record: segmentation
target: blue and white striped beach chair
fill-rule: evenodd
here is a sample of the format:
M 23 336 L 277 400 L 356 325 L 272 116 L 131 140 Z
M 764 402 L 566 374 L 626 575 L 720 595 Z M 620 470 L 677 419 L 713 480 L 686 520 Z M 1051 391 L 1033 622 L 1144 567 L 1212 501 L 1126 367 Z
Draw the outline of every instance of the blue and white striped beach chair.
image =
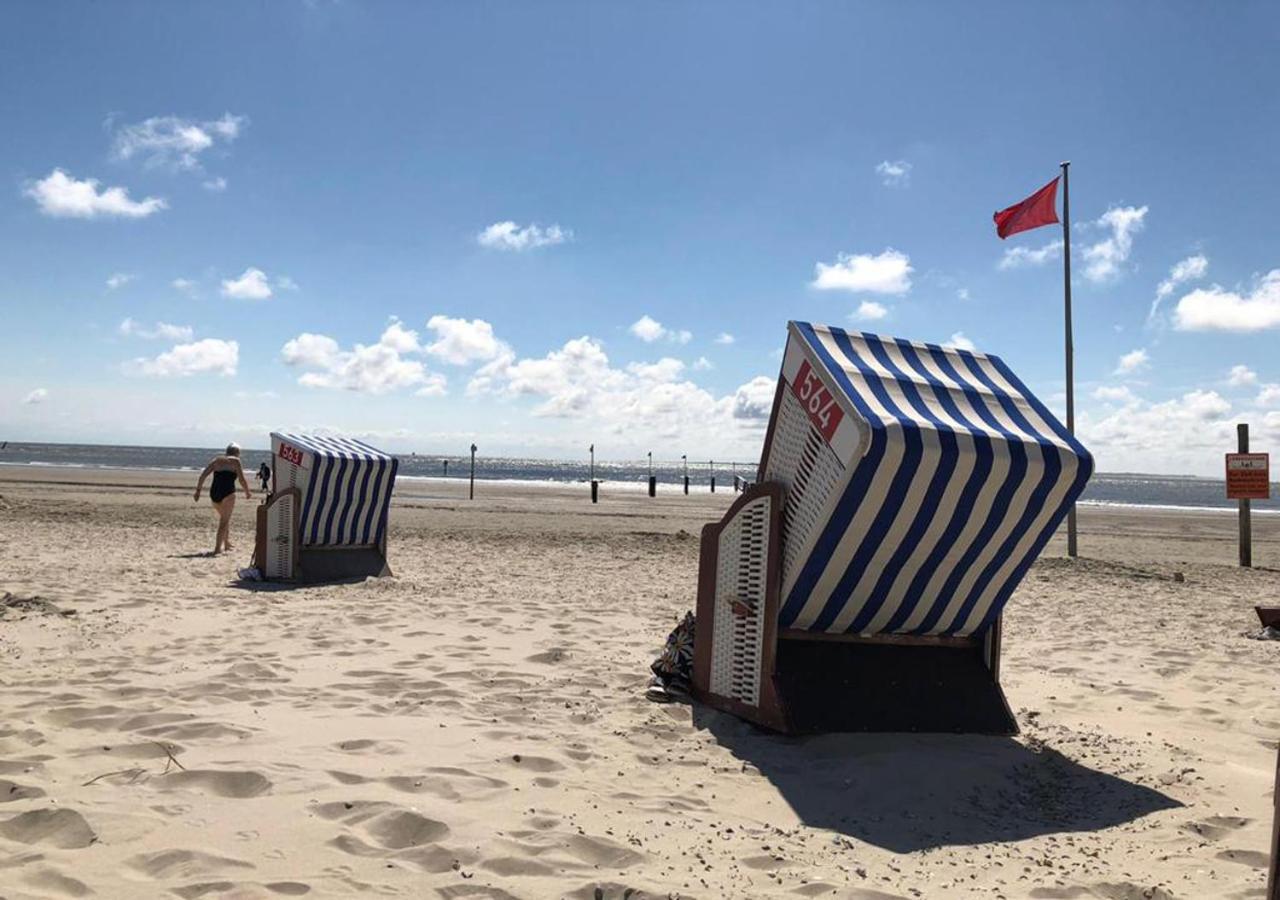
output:
M 710 704 L 782 731 L 850 730 L 1015 732 L 1016 726 L 998 684 L 1001 612 L 1018 584 L 1085 486 L 1094 466 L 1090 454 L 999 358 L 985 354 L 792 321 L 756 484 L 738 499 L 720 523 L 706 526 L 702 535 L 694 674 L 695 693 Z
M 255 563 L 266 578 L 312 582 L 391 574 L 386 559 L 386 532 L 389 505 L 399 461 L 359 440 L 331 436 L 272 433 L 273 477 L 270 501 L 259 507 Z

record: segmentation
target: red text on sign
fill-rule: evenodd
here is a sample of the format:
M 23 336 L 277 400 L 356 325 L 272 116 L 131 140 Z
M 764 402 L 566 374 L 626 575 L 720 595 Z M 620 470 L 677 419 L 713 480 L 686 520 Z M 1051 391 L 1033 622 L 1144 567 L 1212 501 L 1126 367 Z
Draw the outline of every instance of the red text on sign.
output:
M 303 460 L 303 452 L 299 449 L 287 444 L 282 443 L 279 448 L 278 455 L 284 460 L 295 465 L 301 465 Z

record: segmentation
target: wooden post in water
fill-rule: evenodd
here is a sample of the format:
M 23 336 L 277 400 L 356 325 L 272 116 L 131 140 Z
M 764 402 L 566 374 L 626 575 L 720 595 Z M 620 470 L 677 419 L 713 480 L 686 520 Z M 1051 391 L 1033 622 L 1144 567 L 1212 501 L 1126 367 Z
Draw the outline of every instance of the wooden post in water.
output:
M 448 462 L 449 462 L 446 458 L 443 462 L 443 473 L 444 477 L 448 477 Z
M 652 498 L 656 496 L 656 477 L 653 472 L 652 451 L 648 451 L 648 495 Z
M 714 460 L 709 460 L 710 484 L 710 492 L 715 494 L 715 487 Z
M 598 503 L 598 483 L 594 475 L 594 443 L 589 446 L 590 460 L 590 469 L 591 501 L 593 504 Z
M 475 464 L 475 459 L 477 448 L 477 446 L 473 443 L 470 448 L 471 453 L 470 486 L 469 499 L 474 499 Z
M 1252 563 L 1251 554 L 1251 501 L 1247 499 L 1238 499 L 1239 531 L 1239 565 L 1243 567 L 1251 567 Z M 1249 427 L 1247 423 L 1241 423 L 1237 425 L 1238 445 L 1238 453 L 1249 453 Z
M 683 465 L 683 486 L 685 495 L 689 495 L 689 478 L 688 471 L 687 454 L 685 454 L 681 457 Z

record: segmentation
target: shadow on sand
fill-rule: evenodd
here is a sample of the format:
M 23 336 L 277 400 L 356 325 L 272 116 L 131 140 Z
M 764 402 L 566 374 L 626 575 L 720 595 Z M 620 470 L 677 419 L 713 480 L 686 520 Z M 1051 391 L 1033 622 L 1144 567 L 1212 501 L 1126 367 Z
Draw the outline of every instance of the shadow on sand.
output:
M 694 727 L 709 730 L 720 743 L 770 781 L 806 825 L 829 829 L 899 854 L 956 845 L 1015 841 L 1048 834 L 1093 831 L 1129 822 L 1151 813 L 1183 805 L 1158 791 L 1080 765 L 1047 747 L 1036 749 L 1011 738 L 970 735 L 846 734 L 794 737 L 771 734 L 733 717 L 695 704 L 693 712 Z

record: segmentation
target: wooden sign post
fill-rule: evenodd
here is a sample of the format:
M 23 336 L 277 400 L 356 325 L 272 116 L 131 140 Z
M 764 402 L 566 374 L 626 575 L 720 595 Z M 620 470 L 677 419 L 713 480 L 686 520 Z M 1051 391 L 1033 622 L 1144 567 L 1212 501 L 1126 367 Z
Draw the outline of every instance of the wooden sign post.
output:
M 470 448 L 471 456 L 470 481 L 469 494 L 469 499 L 474 499 L 475 464 L 475 458 L 477 450 L 477 446 L 473 443 Z
M 1227 497 L 1238 501 L 1239 531 L 1239 566 L 1252 567 L 1251 547 L 1251 519 L 1250 500 L 1255 499 L 1269 499 L 1269 455 L 1265 453 L 1249 453 L 1248 424 L 1241 423 L 1237 425 L 1238 437 L 1238 453 L 1226 453 L 1225 460 Z
M 1275 807 L 1273 814 L 1273 828 L 1271 846 L 1271 857 L 1267 891 L 1265 896 L 1266 900 L 1280 900 L 1280 752 L 1277 754 L 1277 771 L 1275 785 L 1273 792 L 1273 800 Z

